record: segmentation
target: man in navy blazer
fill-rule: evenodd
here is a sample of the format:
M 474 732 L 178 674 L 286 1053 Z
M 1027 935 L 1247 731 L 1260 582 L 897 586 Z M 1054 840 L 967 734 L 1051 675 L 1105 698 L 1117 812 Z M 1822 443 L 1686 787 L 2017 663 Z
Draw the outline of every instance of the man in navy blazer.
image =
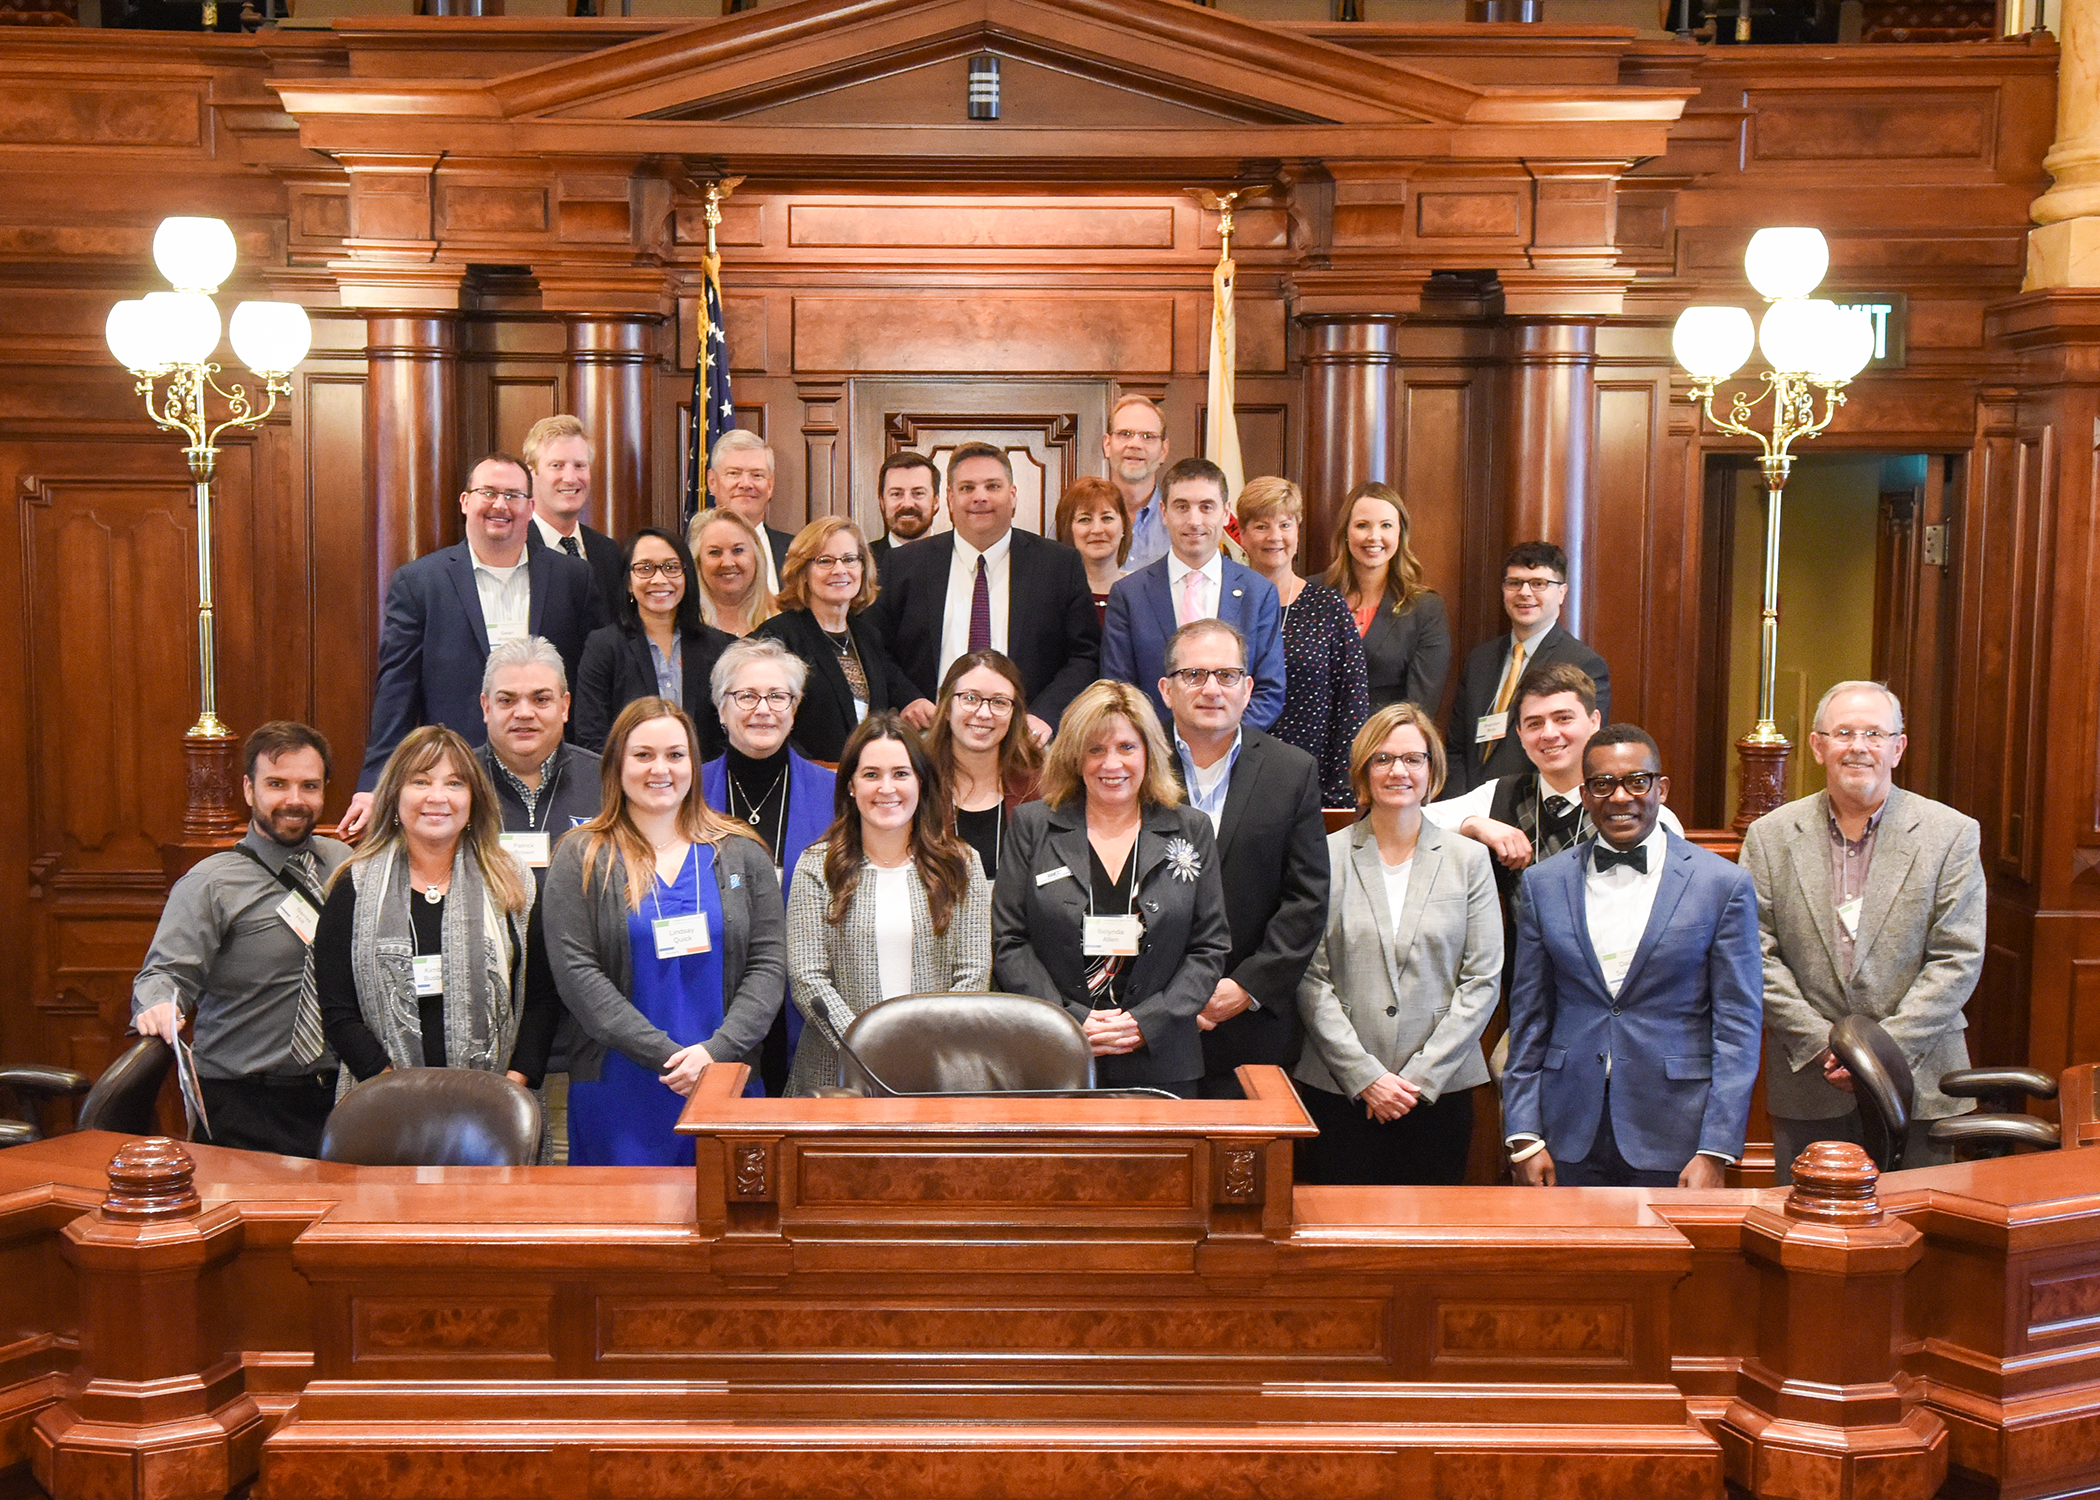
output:
M 340 829 L 354 838 L 370 816 L 371 791 L 394 748 L 413 728 L 442 723 L 478 746 L 487 736 L 479 695 L 491 645 L 532 634 L 552 642 L 574 681 L 586 636 L 602 622 L 589 564 L 550 548 L 525 546 L 533 512 L 531 475 L 520 459 L 493 453 L 474 464 L 460 498 L 466 539 L 399 567 L 389 582 L 366 752 L 358 788 Z
M 1236 628 L 1245 640 L 1255 689 L 1244 722 L 1263 731 L 1273 727 L 1285 702 L 1285 664 L 1277 593 L 1265 578 L 1221 553 L 1228 503 L 1225 473 L 1206 459 L 1188 458 L 1173 464 L 1163 479 L 1165 521 L 1170 544 L 1169 555 L 1117 581 L 1110 592 L 1102 638 L 1102 676 L 1134 684 L 1151 697 L 1164 723 L 1172 713 L 1159 691 L 1169 639 L 1179 627 L 1200 618 L 1217 618 Z
M 1762 1032 L 1763 969 L 1756 890 L 1749 872 L 1657 826 L 1668 788 L 1653 739 L 1635 725 L 1617 724 L 1598 731 L 1585 746 L 1583 802 L 1599 834 L 1525 871 L 1509 997 L 1511 1048 L 1503 1080 L 1504 1132 L 1519 1185 L 1720 1187 L 1726 1166 L 1740 1159 Z

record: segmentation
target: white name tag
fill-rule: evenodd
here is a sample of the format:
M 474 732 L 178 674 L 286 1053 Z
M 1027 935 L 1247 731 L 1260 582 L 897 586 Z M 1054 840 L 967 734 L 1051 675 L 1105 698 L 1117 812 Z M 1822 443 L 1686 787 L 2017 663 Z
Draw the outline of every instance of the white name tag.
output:
M 1118 956 L 1135 956 L 1138 952 L 1142 930 L 1139 918 L 1134 914 L 1118 916 L 1089 915 L 1084 919 L 1083 938 L 1083 954 L 1089 957 Z
M 705 914 L 656 919 L 652 924 L 656 955 L 660 960 L 706 953 L 711 950 L 711 938 Z
M 1053 869 L 1039 873 L 1034 878 L 1035 883 L 1039 888 L 1061 879 L 1070 878 L 1071 873 L 1068 867 L 1062 865 Z
M 412 958 L 412 971 L 416 994 L 419 998 L 440 995 L 443 989 L 442 954 L 418 954 Z
M 532 868 L 543 868 L 548 865 L 550 836 L 546 830 L 534 832 L 504 832 L 499 835 L 501 847 L 519 861 Z
M 1507 731 L 1508 712 L 1480 716 L 1477 721 L 1475 744 L 1486 743 L 1506 737 Z
M 1634 956 L 1634 949 L 1599 954 L 1599 963 L 1608 984 L 1614 986 L 1623 983 Z
M 288 895 L 276 910 L 277 915 L 306 943 L 312 945 L 317 927 L 318 913 L 303 895 L 295 893 Z
M 1848 938 L 1856 939 L 1863 898 L 1856 897 L 1837 905 L 1836 914 Z

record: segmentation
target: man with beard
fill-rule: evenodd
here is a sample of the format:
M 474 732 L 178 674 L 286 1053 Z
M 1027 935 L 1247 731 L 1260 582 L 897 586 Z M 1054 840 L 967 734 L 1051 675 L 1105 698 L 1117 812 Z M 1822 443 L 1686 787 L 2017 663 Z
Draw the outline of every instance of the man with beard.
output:
M 1168 464 L 1169 445 L 1164 433 L 1164 417 L 1156 403 L 1141 395 L 1128 394 L 1119 399 L 1112 410 L 1104 440 L 1104 455 L 1109 464 L 1109 477 L 1124 496 L 1131 519 L 1131 551 L 1123 566 L 1131 574 L 1165 556 L 1171 547 L 1164 517 L 1165 498 L 1159 477 Z
M 181 878 L 171 892 L 132 996 L 132 1029 L 175 1044 L 186 1018 L 194 1018 L 194 1056 L 209 1124 L 196 1138 L 217 1145 L 309 1157 L 318 1155 L 322 1131 L 334 1099 L 337 1063 L 323 1041 L 319 1010 L 306 981 L 309 949 L 327 880 L 350 853 L 345 844 L 313 834 L 333 761 L 327 740 L 306 725 L 278 720 L 260 727 L 246 740 L 243 791 L 252 811 L 250 829 L 234 848 L 209 856 Z
M 941 478 L 931 459 L 908 449 L 889 455 L 878 473 L 878 505 L 884 524 L 884 535 L 869 543 L 869 553 L 876 563 L 878 583 L 883 579 L 882 569 L 894 548 L 927 535 L 933 524 L 941 504 Z

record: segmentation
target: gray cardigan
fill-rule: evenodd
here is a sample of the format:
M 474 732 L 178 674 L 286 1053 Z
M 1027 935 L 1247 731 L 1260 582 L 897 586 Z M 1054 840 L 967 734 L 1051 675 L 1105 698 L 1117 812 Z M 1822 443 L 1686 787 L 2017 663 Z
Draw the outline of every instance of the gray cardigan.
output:
M 540 905 L 548 956 L 560 996 L 586 1035 L 570 1053 L 570 1077 L 583 1082 L 599 1079 L 606 1050 L 613 1047 L 641 1067 L 658 1072 L 681 1045 L 644 1017 L 632 1002 L 633 971 L 624 862 L 603 851 L 586 891 L 583 837 L 565 838 L 557 845 Z M 723 910 L 724 1021 L 703 1043 L 712 1060 L 751 1062 L 784 1002 L 786 976 L 785 919 L 778 878 L 764 847 L 755 840 L 730 835 L 715 845 L 714 871 Z

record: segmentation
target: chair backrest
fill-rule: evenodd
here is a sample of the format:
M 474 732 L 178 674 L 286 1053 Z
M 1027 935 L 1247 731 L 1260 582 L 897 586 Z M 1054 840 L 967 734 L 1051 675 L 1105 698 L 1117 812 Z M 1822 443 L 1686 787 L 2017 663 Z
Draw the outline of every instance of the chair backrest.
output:
M 1091 1048 L 1080 1026 L 1060 1006 L 1028 996 L 998 993 L 901 995 L 861 1013 L 847 1028 L 839 1054 L 841 1085 L 862 1096 L 1092 1088 L 1095 1076 Z
M 1872 1018 L 1847 1014 L 1832 1026 L 1829 1045 L 1836 1059 L 1852 1076 L 1855 1100 L 1860 1113 L 1864 1148 L 1882 1171 L 1898 1170 L 1902 1167 L 1906 1132 L 1910 1123 L 1914 1097 L 1914 1078 L 1900 1048 Z
M 502 1075 L 477 1069 L 411 1068 L 382 1073 L 352 1088 L 337 1104 L 326 1123 L 320 1153 L 323 1160 L 366 1166 L 523 1166 L 535 1162 L 541 1131 L 541 1108 L 532 1093 Z
M 76 1119 L 78 1130 L 106 1130 L 129 1134 L 153 1136 L 162 1134 L 157 1109 L 158 1094 L 174 1062 L 174 1050 L 159 1037 L 143 1037 L 125 1051 L 97 1079 L 80 1106 Z

